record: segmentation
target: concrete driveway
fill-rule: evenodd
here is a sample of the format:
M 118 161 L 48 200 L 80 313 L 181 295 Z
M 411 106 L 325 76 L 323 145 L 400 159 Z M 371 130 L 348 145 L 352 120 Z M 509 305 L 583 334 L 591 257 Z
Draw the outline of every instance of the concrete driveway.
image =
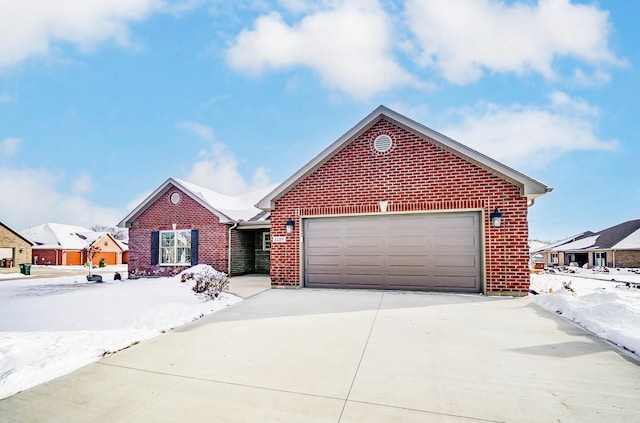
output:
M 0 421 L 51 422 L 344 422 L 636 422 L 640 413 L 640 362 L 636 357 L 585 332 L 581 328 L 535 306 L 526 298 L 487 298 L 483 296 L 367 291 L 302 290 L 269 290 L 201 320 L 118 353 L 61 378 L 0 401 Z

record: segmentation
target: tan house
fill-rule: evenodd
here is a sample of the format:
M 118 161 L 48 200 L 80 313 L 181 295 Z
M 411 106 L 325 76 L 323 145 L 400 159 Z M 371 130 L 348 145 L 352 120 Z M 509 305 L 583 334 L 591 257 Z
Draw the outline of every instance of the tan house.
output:
M 33 244 L 30 240 L 0 220 L 0 267 L 7 268 L 19 266 L 20 264 L 31 263 L 32 246 Z

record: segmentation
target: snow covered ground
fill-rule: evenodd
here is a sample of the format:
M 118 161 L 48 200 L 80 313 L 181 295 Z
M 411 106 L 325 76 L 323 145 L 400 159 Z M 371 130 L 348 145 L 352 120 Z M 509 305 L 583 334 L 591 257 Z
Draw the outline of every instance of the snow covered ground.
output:
M 206 301 L 198 297 L 191 289 L 192 281 L 182 283 L 179 277 L 114 281 L 111 275 L 104 283 L 87 282 L 84 275 L 42 279 L 22 278 L 21 280 L 0 282 L 0 399 L 20 391 L 68 373 L 111 353 L 156 336 L 164 331 L 184 324 L 242 300 L 230 294 L 222 294 L 216 301 Z M 189 271 L 199 271 L 200 265 Z
M 115 351 L 156 336 L 163 331 L 176 327 L 237 302 L 242 299 L 225 293 L 216 301 L 204 301 L 192 292 L 190 282 L 180 283 L 180 277 L 115 281 L 109 280 L 103 283 L 88 283 L 83 275 L 43 279 L 23 278 L 17 281 L 0 281 L 0 399 L 20 391 L 68 373 Z M 640 289 L 627 287 L 624 282 L 640 282 L 640 275 L 626 270 L 612 270 L 608 273 L 598 273 L 591 270 L 572 269 L 578 273 L 532 274 L 532 288 L 541 294 L 528 296 L 535 303 L 576 322 L 592 332 L 640 355 Z M 576 295 L 562 286 L 569 282 Z
M 594 270 L 575 268 L 569 269 L 576 273 L 558 272 L 553 274 L 547 273 L 532 275 L 531 288 L 541 295 L 529 295 L 533 302 L 549 310 L 559 313 L 564 317 L 577 323 L 596 335 L 640 355 L 640 288 L 633 288 L 633 283 L 640 283 L 640 275 L 627 269 L 609 269 L 607 273 L 599 269 Z M 562 286 L 569 283 L 574 292 Z

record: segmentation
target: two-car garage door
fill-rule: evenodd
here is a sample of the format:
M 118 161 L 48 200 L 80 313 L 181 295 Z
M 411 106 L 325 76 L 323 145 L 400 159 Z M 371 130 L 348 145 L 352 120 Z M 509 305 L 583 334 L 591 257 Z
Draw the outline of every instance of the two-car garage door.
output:
M 346 217 L 310 218 L 304 220 L 304 278 L 306 287 L 329 288 L 354 288 L 477 292 L 481 292 L 481 255 L 480 212 L 465 212 L 459 213 L 408 214 Z

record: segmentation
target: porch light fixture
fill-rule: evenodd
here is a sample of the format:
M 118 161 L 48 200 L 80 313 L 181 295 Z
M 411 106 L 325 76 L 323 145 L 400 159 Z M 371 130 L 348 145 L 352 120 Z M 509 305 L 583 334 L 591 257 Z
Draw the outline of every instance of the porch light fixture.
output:
M 288 234 L 292 234 L 294 229 L 295 223 L 291 218 L 288 218 L 288 219 L 285 225 L 286 233 Z
M 496 206 L 494 213 L 493 211 L 490 215 L 490 218 L 493 226 L 497 228 L 499 228 L 501 225 L 502 214 L 498 209 Z

